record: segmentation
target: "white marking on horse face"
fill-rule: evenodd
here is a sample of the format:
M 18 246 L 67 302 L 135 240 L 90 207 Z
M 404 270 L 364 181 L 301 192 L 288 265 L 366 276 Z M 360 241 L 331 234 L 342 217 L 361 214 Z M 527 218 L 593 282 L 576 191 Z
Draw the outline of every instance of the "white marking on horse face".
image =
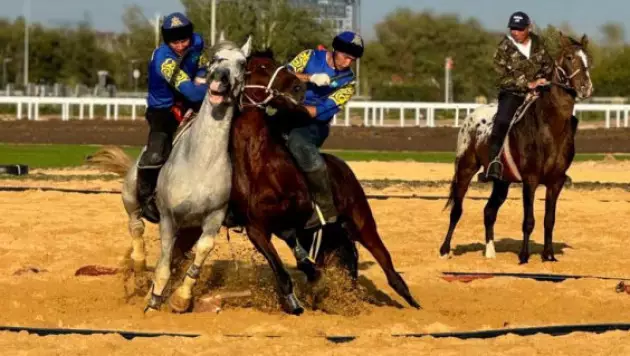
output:
M 579 49 L 576 54 L 581 58 L 585 68 L 588 68 L 588 58 L 583 50 Z
M 593 84 L 590 76 L 590 72 L 588 66 L 588 58 L 585 52 L 581 49 L 577 51 L 577 55 L 581 58 L 585 68 L 585 74 L 588 80 L 588 88 L 586 94 L 581 94 L 583 95 L 587 97 L 588 97 L 593 94 L 592 93 Z

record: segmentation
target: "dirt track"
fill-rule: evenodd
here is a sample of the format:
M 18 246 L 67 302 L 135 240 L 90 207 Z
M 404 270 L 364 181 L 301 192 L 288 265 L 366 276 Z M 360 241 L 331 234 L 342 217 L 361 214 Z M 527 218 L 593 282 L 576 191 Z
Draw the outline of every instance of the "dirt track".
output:
M 277 312 L 270 270 L 244 237 L 234 234 L 231 243 L 220 237 L 203 273 L 208 282 L 197 292 L 252 289 L 254 297 L 231 301 L 221 313 L 170 314 L 166 312 L 147 317 L 140 312 L 145 301 L 139 295 L 126 300 L 124 276 L 74 277 L 77 268 L 90 264 L 117 266 L 123 264 L 129 243 L 124 212 L 118 195 L 88 195 L 46 192 L 0 193 L 0 242 L 0 324 L 32 326 L 139 330 L 202 333 L 199 339 L 169 338 L 125 340 L 118 336 L 74 336 L 40 337 L 0 332 L 0 347 L 7 356 L 25 351 L 32 355 L 63 354 L 275 354 L 380 354 L 421 353 L 481 355 L 626 354 L 630 351 L 630 333 L 618 332 L 595 335 L 578 333 L 558 338 L 506 336 L 491 340 L 417 339 L 391 338 L 391 333 L 433 332 L 576 323 L 629 322 L 630 295 L 614 292 L 617 281 L 586 279 L 557 284 L 507 278 L 474 281 L 470 284 L 443 281 L 439 273 L 450 270 L 580 274 L 630 277 L 626 252 L 630 193 L 619 189 L 585 191 L 570 189 L 562 193 L 556 223 L 554 247 L 560 263 L 544 264 L 540 261 L 544 202 L 536 200 L 536 229 L 533 236 L 531 262 L 524 266 L 517 265 L 522 211 L 518 187 L 514 188 L 497 221 L 497 260 L 483 259 L 483 200 L 466 200 L 464 216 L 454 237 L 454 258 L 441 261 L 436 253 L 448 223 L 448 213 L 441 210 L 445 200 L 370 200 L 380 231 L 394 259 L 395 264 L 424 308 L 420 311 L 407 308 L 386 283 L 383 273 L 365 249 L 360 248 L 362 294 L 333 293 L 322 306 L 327 312 L 309 310 L 299 318 Z M 399 186 L 381 190 L 368 189 L 367 193 L 412 194 L 443 196 L 447 187 L 413 188 Z M 54 182 L 39 181 L 31 184 L 120 189 L 119 180 Z M 154 264 L 158 254 L 158 234 L 153 224 L 146 231 L 150 265 Z M 337 346 L 324 340 L 321 335 L 359 335 L 358 340 Z M 292 270 L 301 300 L 307 301 L 304 277 Z M 293 260 L 285 245 L 275 242 L 287 266 L 294 268 Z M 368 166 L 354 166 L 359 177 L 366 180 L 371 174 Z M 487 190 L 472 189 L 469 196 L 487 197 Z M 426 179 L 426 168 L 409 174 L 418 179 Z M 253 338 L 228 338 L 224 334 L 248 334 Z M 28 266 L 41 271 L 14 274 Z M 586 165 L 573 174 L 589 176 Z M 372 162 L 375 171 L 388 168 Z M 231 261 L 234 253 L 240 270 Z M 264 335 L 283 336 L 268 340 Z M 545 197 L 542 188 L 536 197 Z M 16 182 L 0 181 L 3 186 Z
M 146 142 L 147 126 L 143 120 L 132 121 L 124 120 L 117 121 L 95 120 L 75 120 L 67 122 L 56 120 L 33 122 L 35 121 L 0 121 L 0 142 L 11 143 L 51 143 L 84 144 L 142 145 Z M 324 148 L 338 149 L 412 151 L 454 151 L 458 129 L 440 127 L 431 129 L 414 127 L 399 128 L 334 127 Z M 630 153 L 630 129 L 590 129 L 577 131 L 576 150 L 580 153 Z

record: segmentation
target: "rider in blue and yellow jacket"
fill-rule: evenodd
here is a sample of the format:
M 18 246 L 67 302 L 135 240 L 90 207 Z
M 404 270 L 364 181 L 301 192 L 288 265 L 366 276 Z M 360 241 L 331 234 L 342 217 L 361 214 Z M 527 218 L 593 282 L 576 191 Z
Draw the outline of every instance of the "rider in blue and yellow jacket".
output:
M 159 171 L 169 156 L 172 146 L 173 135 L 178 127 L 179 123 L 175 113 L 187 109 L 198 110 L 207 92 L 206 76 L 209 62 L 204 52 L 204 42 L 201 36 L 193 31 L 193 25 L 185 15 L 175 12 L 165 17 L 161 27 L 161 31 L 164 43 L 154 50 L 148 69 L 148 105 L 145 116 L 150 128 L 146 150 L 138 162 L 137 193 L 143 216 L 150 221 L 156 222 L 159 218 L 159 213 L 153 202 L 153 196 Z
M 362 56 L 364 51 L 364 44 L 362 38 L 354 32 L 348 31 L 340 33 L 333 39 L 333 52 L 322 49 L 316 49 L 306 50 L 300 53 L 290 62 L 289 67 L 302 81 L 307 83 L 307 89 L 304 103 L 304 107 L 312 120 L 305 126 L 294 128 L 289 132 L 287 144 L 299 167 L 305 174 L 312 195 L 315 202 L 320 208 L 325 223 L 332 223 L 336 221 L 338 215 L 333 199 L 330 182 L 325 162 L 319 153 L 319 149 L 329 135 L 329 125 L 331 120 L 352 97 L 355 93 L 355 76 L 351 68 L 354 61 Z M 307 223 L 307 227 L 314 227 L 320 222 L 316 213 Z

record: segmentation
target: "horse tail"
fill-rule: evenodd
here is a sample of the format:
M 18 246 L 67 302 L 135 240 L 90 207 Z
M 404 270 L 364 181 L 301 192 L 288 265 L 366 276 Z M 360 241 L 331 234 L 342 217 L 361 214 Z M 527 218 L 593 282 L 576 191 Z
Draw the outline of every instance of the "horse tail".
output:
M 454 163 L 454 173 L 450 184 L 449 195 L 446 203 L 444 209 L 451 207 L 457 197 L 459 171 L 461 168 L 460 163 L 466 163 L 466 155 L 470 154 L 471 146 L 474 146 L 478 139 L 483 138 L 477 136 L 489 136 L 491 130 L 490 121 L 486 107 L 482 107 L 476 110 L 468 116 L 464 120 L 458 134 L 456 150 L 456 155 Z
M 115 173 L 122 177 L 124 177 L 133 164 L 132 158 L 128 155 L 118 146 L 106 146 L 93 154 L 86 157 L 85 161 L 88 166 L 91 166 L 105 172 Z
M 457 186 L 457 172 L 456 172 L 453 177 L 450 184 L 449 195 L 446 203 L 443 209 L 444 210 L 451 207 L 454 203 Z

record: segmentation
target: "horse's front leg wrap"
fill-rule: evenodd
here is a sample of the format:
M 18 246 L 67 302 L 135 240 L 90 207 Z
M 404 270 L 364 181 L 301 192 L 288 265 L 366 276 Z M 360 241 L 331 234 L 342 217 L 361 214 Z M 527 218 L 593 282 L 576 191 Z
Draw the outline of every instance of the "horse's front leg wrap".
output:
M 191 278 L 196 280 L 197 279 L 200 277 L 201 270 L 201 266 L 198 266 L 194 264 L 192 264 L 189 268 L 187 272 L 187 276 Z
M 145 313 L 150 310 L 159 310 L 163 302 L 163 297 L 159 295 L 156 295 L 153 291 L 154 286 L 152 286 L 151 289 L 151 296 L 144 310 Z

